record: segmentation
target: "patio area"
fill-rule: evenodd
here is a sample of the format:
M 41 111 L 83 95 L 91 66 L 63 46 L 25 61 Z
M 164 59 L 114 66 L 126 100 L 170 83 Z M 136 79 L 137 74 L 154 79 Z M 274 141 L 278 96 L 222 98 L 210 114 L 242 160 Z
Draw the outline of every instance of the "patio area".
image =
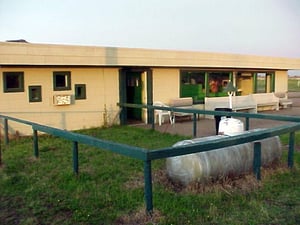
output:
M 183 135 L 193 137 L 193 121 L 189 119 L 176 120 L 175 124 L 170 124 L 167 118 L 164 123 L 160 126 L 157 124 L 155 124 L 155 130 L 159 131 L 163 133 L 167 133 Z M 197 122 L 197 137 L 203 137 L 215 135 L 215 119 L 210 119 L 200 118 Z M 300 99 L 297 99 L 297 103 L 293 98 L 293 106 L 285 109 L 281 109 L 278 111 L 268 111 L 258 112 L 261 114 L 283 115 L 300 116 Z M 261 128 L 270 128 L 276 126 L 283 125 L 289 123 L 284 121 L 278 121 L 262 119 L 254 119 L 250 118 L 250 129 Z M 151 130 L 151 124 L 139 124 L 133 126 L 138 126 L 146 128 Z M 239 119 L 245 123 L 245 118 L 235 118 Z

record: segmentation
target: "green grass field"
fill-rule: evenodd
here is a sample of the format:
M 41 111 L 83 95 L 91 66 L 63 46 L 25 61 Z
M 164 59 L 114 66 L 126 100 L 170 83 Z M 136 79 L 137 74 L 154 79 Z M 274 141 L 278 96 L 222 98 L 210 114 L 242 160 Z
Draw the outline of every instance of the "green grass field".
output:
M 289 78 L 288 81 L 288 91 L 291 92 L 299 92 L 300 90 L 300 79 L 298 83 L 298 79 L 293 78 Z
M 10 145 L 2 148 L 3 165 L 0 169 L 0 220 L 2 225 L 19 224 L 25 225 L 56 224 L 62 225 L 73 224 L 89 225 L 98 224 L 242 224 L 300 224 L 300 152 L 295 151 L 295 168 L 291 170 L 281 167 L 277 169 L 263 170 L 263 182 L 257 182 L 252 175 L 243 176 L 235 180 L 227 180 L 206 186 L 197 184 L 192 185 L 187 188 L 178 187 L 170 182 L 165 175 L 165 160 L 153 161 L 153 174 L 154 212 L 152 217 L 146 215 L 145 211 L 143 183 L 143 162 L 84 145 L 79 145 L 79 176 L 74 175 L 72 169 L 72 143 L 63 139 L 49 136 L 39 137 L 40 156 L 39 160 L 33 157 L 31 138 L 22 138 L 18 140 L 11 141 Z M 105 139 L 151 149 L 170 146 L 186 137 L 163 134 L 154 131 L 125 126 L 81 131 L 83 133 Z M 282 142 L 286 146 L 288 136 L 284 136 Z M 286 151 L 283 160 L 286 165 Z

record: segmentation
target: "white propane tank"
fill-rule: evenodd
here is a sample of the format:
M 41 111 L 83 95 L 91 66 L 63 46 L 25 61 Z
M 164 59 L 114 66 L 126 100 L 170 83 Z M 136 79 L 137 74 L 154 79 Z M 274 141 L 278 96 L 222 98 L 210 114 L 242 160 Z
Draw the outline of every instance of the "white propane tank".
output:
M 253 156 L 254 142 L 250 142 L 248 143 L 242 144 L 221 148 L 214 150 L 179 156 L 171 157 L 166 159 L 166 167 L 169 178 L 184 185 L 187 185 L 192 182 L 204 182 L 210 179 L 214 179 L 230 175 L 237 176 L 251 171 L 253 166 Z M 267 165 L 281 158 L 282 152 L 282 148 L 280 140 L 278 136 L 262 139 L 261 142 L 261 160 L 262 166 Z M 223 135 L 213 136 L 181 141 L 173 145 L 173 147 L 194 144 L 205 141 L 214 140 L 227 137 Z M 244 131 L 248 133 L 252 131 Z
M 229 136 L 238 134 L 244 131 L 244 125 L 242 121 L 234 118 L 230 118 L 222 117 L 220 123 L 219 122 L 219 127 L 218 134 L 223 135 L 229 135 Z

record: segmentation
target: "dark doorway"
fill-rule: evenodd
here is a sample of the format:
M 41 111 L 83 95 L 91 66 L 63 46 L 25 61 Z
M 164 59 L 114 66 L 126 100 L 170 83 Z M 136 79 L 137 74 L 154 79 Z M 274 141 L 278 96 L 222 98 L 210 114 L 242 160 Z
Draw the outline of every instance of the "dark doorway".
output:
M 127 71 L 126 74 L 126 102 L 129 103 L 138 104 L 142 104 L 142 85 L 141 72 L 135 72 Z M 131 120 L 135 120 L 141 121 L 142 117 L 142 109 L 138 108 L 128 108 L 127 111 L 127 119 Z

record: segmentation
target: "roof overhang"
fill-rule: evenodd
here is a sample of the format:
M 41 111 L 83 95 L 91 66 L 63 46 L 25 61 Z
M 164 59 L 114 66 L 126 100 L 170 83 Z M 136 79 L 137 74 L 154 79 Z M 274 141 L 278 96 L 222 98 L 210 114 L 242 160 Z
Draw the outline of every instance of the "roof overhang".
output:
M 49 66 L 117 66 L 115 67 L 126 66 L 157 67 L 201 68 L 229 68 L 277 70 L 287 70 L 300 69 L 300 58 L 286 58 L 263 56 L 244 55 L 238 54 L 215 53 L 188 51 L 158 50 L 149 49 L 127 48 L 107 47 L 85 46 L 62 45 L 44 44 L 20 43 L 0 42 L 0 65 Z

